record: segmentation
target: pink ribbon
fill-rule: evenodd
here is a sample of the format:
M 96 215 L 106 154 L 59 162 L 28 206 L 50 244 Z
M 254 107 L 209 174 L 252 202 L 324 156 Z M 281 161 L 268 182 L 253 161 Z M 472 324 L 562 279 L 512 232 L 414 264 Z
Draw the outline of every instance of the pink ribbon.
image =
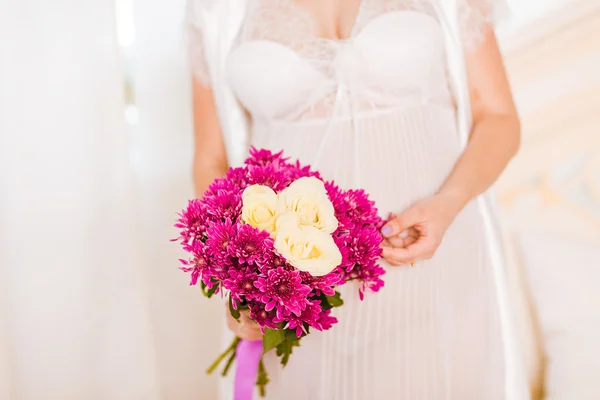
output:
M 254 341 L 241 340 L 237 347 L 236 358 L 236 368 L 234 392 L 234 400 L 252 400 L 257 378 L 259 364 L 263 351 L 263 345 L 262 340 Z

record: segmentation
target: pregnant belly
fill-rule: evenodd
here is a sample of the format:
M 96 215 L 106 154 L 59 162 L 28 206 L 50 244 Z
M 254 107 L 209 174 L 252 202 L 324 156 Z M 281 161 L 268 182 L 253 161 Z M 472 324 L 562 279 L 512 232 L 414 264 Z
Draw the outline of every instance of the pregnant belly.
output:
M 337 184 L 345 188 L 364 188 L 377 205 L 383 217 L 390 211 L 398 212 L 417 200 L 435 193 L 451 171 L 460 154 L 460 147 L 453 110 L 436 107 L 422 107 L 397 110 L 365 117 L 331 122 L 311 121 L 288 124 L 254 124 L 252 144 L 259 148 L 266 148 L 276 151 L 282 150 L 291 159 L 298 159 L 304 164 L 308 164 L 320 171 L 325 180 L 335 180 Z

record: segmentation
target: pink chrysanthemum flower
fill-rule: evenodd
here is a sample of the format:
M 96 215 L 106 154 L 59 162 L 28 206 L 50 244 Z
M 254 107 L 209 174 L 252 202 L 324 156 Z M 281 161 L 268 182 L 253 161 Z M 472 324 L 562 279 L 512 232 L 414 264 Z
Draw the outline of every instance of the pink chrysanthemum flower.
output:
M 266 277 L 259 277 L 254 284 L 262 293 L 260 300 L 266 304 L 265 308 L 266 312 L 275 309 L 278 318 L 282 318 L 291 312 L 299 316 L 308 303 L 307 297 L 311 290 L 308 286 L 303 284 L 299 270 L 287 270 L 279 266 L 278 268 L 269 270 Z
M 228 219 L 233 221 L 237 220 L 241 213 L 242 206 L 241 195 L 242 193 L 237 189 L 232 190 L 219 190 L 214 194 L 205 196 L 202 201 L 205 206 L 207 215 L 209 216 L 212 221 L 223 221 Z
M 258 278 L 258 274 L 251 272 L 229 269 L 229 277 L 223 281 L 223 287 L 226 289 L 231 291 L 232 298 L 234 301 L 234 308 L 237 309 L 236 301 L 241 303 L 255 299 L 262 294 L 255 286 L 254 283 Z
M 239 263 L 253 265 L 251 264 L 263 265 L 268 251 L 273 248 L 273 240 L 267 231 L 257 229 L 249 225 L 243 225 L 239 224 L 236 235 L 228 247 L 228 253 L 237 259 Z
M 281 319 L 275 318 L 274 322 L 285 322 L 284 329 L 295 330 L 295 334 L 299 339 L 303 334 L 307 333 L 307 327 L 311 327 L 320 331 L 330 329 L 332 325 L 338 322 L 336 318 L 331 315 L 331 311 L 322 309 L 320 300 L 315 300 L 305 306 L 306 307 L 299 316 L 292 314 Z
M 344 200 L 348 207 L 348 215 L 355 224 L 370 224 L 375 225 L 379 223 L 382 219 L 378 216 L 378 212 L 373 201 L 369 200 L 367 194 L 362 190 L 350 190 L 345 193 Z
M 273 329 L 280 329 L 274 321 L 276 317 L 275 312 L 269 312 L 265 310 L 265 304 L 255 301 L 251 301 L 247 304 L 250 310 L 250 317 L 259 324 L 264 332 L 264 328 L 267 327 Z
M 208 225 L 208 218 L 206 206 L 200 201 L 195 199 L 188 202 L 188 207 L 180 214 L 177 222 L 174 226 L 180 230 L 180 237 L 174 240 L 181 240 L 184 247 L 184 250 L 189 251 L 188 247 L 191 241 L 198 239 L 204 239 Z
M 271 269 L 275 269 L 281 267 L 288 270 L 295 270 L 295 268 L 287 263 L 287 262 L 282 256 L 278 254 L 276 250 L 271 246 L 265 253 L 264 262 L 259 266 L 262 273 L 265 274 Z
M 208 240 L 206 240 L 207 254 L 211 258 L 212 264 L 217 268 L 233 265 L 230 254 L 230 248 L 237 235 L 237 226 L 232 224 L 228 219 L 224 222 L 216 222 L 212 224 L 207 231 Z
M 353 228 L 354 224 L 350 214 L 350 204 L 345 199 L 345 194 L 338 186 L 331 182 L 326 182 L 325 187 L 329 198 L 334 208 L 336 218 L 338 221 L 338 226 L 337 233 L 345 232 Z
M 192 286 L 197 284 L 200 279 L 208 286 L 212 287 L 213 283 L 211 281 L 211 272 L 210 257 L 208 254 L 208 249 L 206 245 L 198 240 L 194 240 L 189 247 L 190 252 L 194 257 L 190 260 L 180 260 L 183 266 L 179 268 L 185 272 L 190 272 L 190 285 Z
M 288 158 L 283 158 L 283 151 L 277 152 L 279 153 L 274 153 L 269 150 L 263 149 L 256 149 L 255 147 L 251 147 L 249 151 L 250 156 L 245 162 L 246 165 L 253 166 L 272 166 L 276 169 L 282 168 L 286 166 Z
M 329 182 L 325 185 L 329 197 L 335 209 L 335 215 L 339 222 L 339 231 L 351 230 L 355 227 L 361 227 L 365 225 L 372 225 L 379 229 L 382 225 L 382 221 L 378 214 L 373 202 L 368 199 L 368 197 L 363 190 L 353 190 L 343 191 L 333 183 Z
M 306 272 L 301 272 L 302 282 L 307 285 L 314 291 L 317 296 L 322 293 L 328 296 L 332 296 L 336 293 L 333 287 L 340 285 L 344 283 L 344 278 L 342 274 L 337 269 L 332 272 L 326 275 L 322 276 L 313 276 Z
M 354 268 L 355 264 L 361 266 L 370 264 L 378 259 L 382 252 L 380 245 L 382 243 L 383 239 L 381 235 L 377 230 L 370 226 L 364 226 L 366 227 L 353 229 L 348 235 L 344 237 L 344 246 L 346 250 L 343 254 L 345 265 L 350 269 Z
M 374 261 L 368 265 L 363 265 L 362 268 L 354 270 L 350 272 L 362 283 L 359 289 L 359 295 L 361 300 L 365 299 L 364 298 L 364 293 L 367 291 L 374 292 L 378 292 L 384 285 L 384 281 L 380 278 L 385 274 L 385 270 L 378 265 L 377 262 Z
M 248 169 L 248 182 L 250 186 L 256 184 L 271 187 L 276 193 L 282 190 L 290 184 L 290 180 L 284 170 L 279 169 L 272 165 L 268 165 L 264 166 L 250 166 Z
M 304 325 L 319 327 L 317 323 L 323 310 L 320 306 L 320 301 L 314 301 L 311 303 L 307 304 L 305 308 L 299 315 L 291 314 L 282 318 L 278 317 L 275 318 L 275 322 L 285 322 L 284 329 L 295 330 L 296 336 L 301 337 L 305 333 L 307 333 L 307 327 Z
M 322 310 L 318 318 L 311 326 L 316 329 L 320 331 L 328 330 L 335 324 L 339 321 L 331 315 L 331 310 Z
M 231 168 L 227 174 L 226 179 L 230 181 L 237 189 L 243 191 L 248 185 L 248 171 L 246 167 L 240 167 L 236 168 Z
M 210 196 L 216 196 L 220 191 L 233 192 L 239 190 L 239 186 L 237 182 L 236 182 L 228 176 L 224 178 L 217 179 L 209 185 L 203 196 L 203 198 Z
M 287 171 L 288 178 L 290 182 L 292 182 L 300 178 L 305 177 L 315 177 L 322 180 L 320 174 L 316 171 L 311 170 L 310 166 L 302 166 L 298 160 L 296 163 L 290 165 Z

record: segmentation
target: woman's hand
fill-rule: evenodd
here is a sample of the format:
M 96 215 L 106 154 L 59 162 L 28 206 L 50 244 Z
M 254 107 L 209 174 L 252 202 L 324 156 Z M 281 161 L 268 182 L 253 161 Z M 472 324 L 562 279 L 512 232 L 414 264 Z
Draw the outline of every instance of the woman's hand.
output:
M 406 265 L 418 260 L 428 259 L 432 257 L 441 243 L 446 231 L 458 213 L 464 206 L 464 201 L 461 196 L 441 193 L 414 204 L 399 216 L 394 216 L 382 229 L 382 234 L 386 239 L 383 245 L 383 258 L 392 265 L 397 266 Z
M 249 314 L 249 310 L 244 310 L 240 311 L 240 317 L 239 322 L 231 316 L 228 305 L 226 305 L 226 315 L 228 328 L 238 337 L 245 340 L 252 341 L 262 340 L 263 335 L 261 331 L 260 325 L 250 318 Z

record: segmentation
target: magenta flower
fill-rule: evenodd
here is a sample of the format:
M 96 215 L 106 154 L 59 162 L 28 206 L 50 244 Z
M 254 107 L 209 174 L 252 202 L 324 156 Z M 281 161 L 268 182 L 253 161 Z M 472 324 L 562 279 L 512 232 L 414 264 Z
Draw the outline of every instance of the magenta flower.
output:
M 294 165 L 290 165 L 287 172 L 288 178 L 290 182 L 292 182 L 302 177 L 315 177 L 321 180 L 323 180 L 320 175 L 317 171 L 312 171 L 309 165 L 304 167 L 300 165 L 298 160 Z
M 207 235 L 208 237 L 206 241 L 207 253 L 213 264 L 223 266 L 233 265 L 230 254 L 230 248 L 237 235 L 237 226 L 232 224 L 228 219 L 224 222 L 214 222 L 207 231 Z
M 245 189 L 248 185 L 248 169 L 244 167 L 237 168 L 231 168 L 227 174 L 226 178 L 236 189 L 241 190 Z
M 382 251 L 380 244 L 382 243 L 383 239 L 379 231 L 370 226 L 366 226 L 362 228 L 356 228 L 344 237 L 344 246 L 346 250 L 343 253 L 343 265 L 346 265 L 350 269 L 354 268 L 357 265 L 368 265 L 380 258 Z
M 332 182 L 326 182 L 325 186 L 328 196 L 334 207 L 336 217 L 338 221 L 338 228 L 337 232 L 342 232 L 347 231 L 353 228 L 354 223 L 350 214 L 350 203 L 346 201 L 344 192 Z
M 275 312 L 269 312 L 265 310 L 265 304 L 255 301 L 251 301 L 247 304 L 250 310 L 250 317 L 255 321 L 263 328 L 263 333 L 265 327 L 273 329 L 280 329 L 274 321 L 276 317 Z
M 193 258 L 190 260 L 185 260 L 181 259 L 180 261 L 183 266 L 179 268 L 185 272 L 190 272 L 190 278 L 191 276 L 190 285 L 192 286 L 197 284 L 200 278 L 203 282 L 212 284 L 210 281 L 210 259 L 207 252 L 207 246 L 198 240 L 195 240 L 190 247 Z
M 254 284 L 262 294 L 260 301 L 266 304 L 265 308 L 266 312 L 276 309 L 277 318 L 281 318 L 289 313 L 293 313 L 299 316 L 308 303 L 307 297 L 311 290 L 308 286 L 303 284 L 299 270 L 287 270 L 279 266 L 278 268 L 269 270 L 266 277 L 259 277 Z
M 338 322 L 337 318 L 331 316 L 331 310 L 322 310 L 318 318 L 311 326 L 316 329 L 320 331 L 328 330 L 335 324 Z
M 333 296 L 335 292 L 334 287 L 340 285 L 344 283 L 344 277 L 342 273 L 337 269 L 332 272 L 326 275 L 322 276 L 313 276 L 306 272 L 301 272 L 301 275 L 303 283 L 310 287 L 314 292 L 317 296 L 322 293 L 328 296 Z
M 188 207 L 182 212 L 179 215 L 178 221 L 175 225 L 176 228 L 180 229 L 180 239 L 184 247 L 184 250 L 189 251 L 185 246 L 188 246 L 190 241 L 198 239 L 204 239 L 208 225 L 208 216 L 206 207 L 200 200 L 195 199 L 188 202 Z
M 265 274 L 271 269 L 275 269 L 281 267 L 288 270 L 295 270 L 295 268 L 287 263 L 287 262 L 282 256 L 277 253 L 273 247 L 270 247 L 265 253 L 265 257 L 262 265 L 260 265 L 260 269 L 261 273 Z
M 229 255 L 236 258 L 240 264 L 250 264 L 263 265 L 268 251 L 273 248 L 273 240 L 268 232 L 254 228 L 249 225 L 239 224 L 236 234 L 229 246 L 227 250 Z
M 223 281 L 223 287 L 229 291 L 230 289 L 233 300 L 241 303 L 255 299 L 262 293 L 254 286 L 254 282 L 258 279 L 258 274 L 251 272 L 242 271 L 231 269 L 229 271 L 229 277 Z M 234 302 L 234 308 L 236 308 Z
M 280 169 L 287 166 L 287 160 L 289 159 L 283 157 L 283 151 L 277 152 L 279 153 L 274 153 L 269 150 L 263 149 L 256 149 L 255 147 L 251 147 L 249 151 L 250 156 L 245 162 L 246 165 L 253 166 L 271 166 L 276 169 Z
M 289 185 L 290 181 L 287 174 L 283 170 L 279 169 L 272 165 L 265 166 L 252 166 L 248 167 L 248 184 L 251 185 L 256 184 L 271 187 L 275 192 L 279 192 Z
M 296 336 L 301 337 L 305 333 L 307 333 L 307 326 L 319 326 L 317 322 L 319 320 L 321 312 L 323 311 L 320 305 L 320 301 L 314 301 L 311 303 L 307 304 L 304 310 L 299 315 L 291 314 L 282 318 L 278 317 L 275 318 L 275 322 L 285 322 L 284 329 L 295 330 Z
M 292 314 L 282 319 L 275 317 L 274 322 L 285 322 L 284 329 L 294 330 L 297 337 L 300 338 L 302 335 L 307 333 L 307 327 L 311 327 L 321 331 L 329 329 L 333 326 L 332 325 L 338 322 L 336 318 L 331 316 L 331 311 L 322 309 L 319 300 L 315 300 L 305 306 L 306 307 L 299 316 Z
M 235 191 L 239 190 L 239 186 L 237 182 L 236 182 L 228 176 L 224 178 L 217 179 L 212 183 L 211 183 L 205 192 L 202 198 L 206 198 L 208 196 L 216 196 L 220 191 L 224 191 L 228 192 Z
M 206 210 L 206 213 L 212 221 L 222 221 L 226 220 L 237 221 L 241 213 L 242 205 L 241 196 L 241 192 L 236 189 L 230 191 L 222 189 L 217 191 L 215 194 L 206 195 L 202 201 Z
M 343 191 L 333 183 L 328 182 L 326 185 L 327 192 L 336 212 L 335 214 L 340 224 L 340 231 L 353 229 L 356 226 L 361 227 L 365 225 L 370 225 L 379 228 L 382 224 L 382 220 L 378 215 L 378 211 L 374 206 L 374 202 L 370 201 L 363 190 L 353 190 Z
M 373 201 L 369 200 L 363 189 L 359 190 L 348 190 L 343 198 L 348 207 L 348 214 L 354 223 L 360 225 L 377 225 L 382 219 L 378 216 L 378 212 Z
M 363 265 L 362 268 L 353 270 L 352 273 L 356 273 L 356 278 L 361 282 L 361 286 L 359 289 L 359 295 L 361 300 L 365 299 L 364 298 L 364 292 L 368 291 L 373 292 L 377 292 L 384 286 L 384 282 L 381 278 L 385 273 L 384 269 L 380 267 L 376 261 L 374 261 L 368 265 Z

